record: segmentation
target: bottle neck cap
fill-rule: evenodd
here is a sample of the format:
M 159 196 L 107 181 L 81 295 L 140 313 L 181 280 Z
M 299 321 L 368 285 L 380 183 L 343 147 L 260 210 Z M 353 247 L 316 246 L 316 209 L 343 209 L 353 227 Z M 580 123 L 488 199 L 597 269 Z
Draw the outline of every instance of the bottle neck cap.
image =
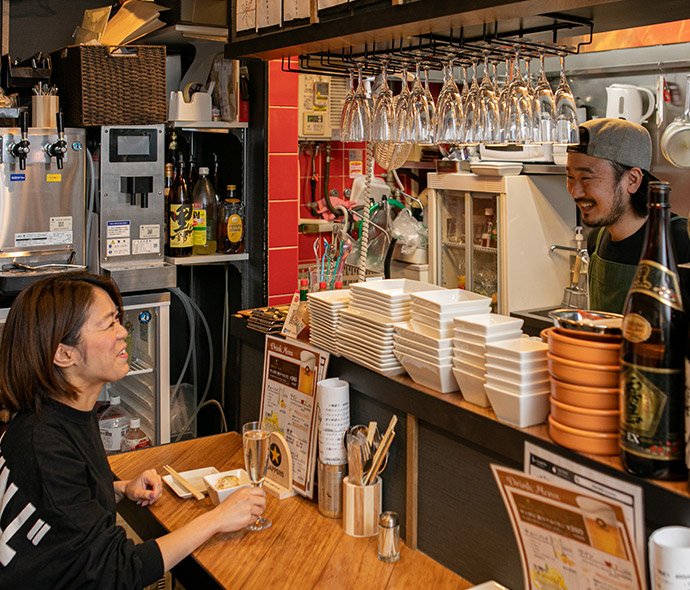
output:
M 140 418 L 132 418 L 130 421 L 130 428 L 132 429 L 136 429 L 140 427 Z
M 120 396 L 118 396 L 114 395 L 116 396 L 111 396 L 110 400 L 110 404 L 111 406 L 120 404 Z

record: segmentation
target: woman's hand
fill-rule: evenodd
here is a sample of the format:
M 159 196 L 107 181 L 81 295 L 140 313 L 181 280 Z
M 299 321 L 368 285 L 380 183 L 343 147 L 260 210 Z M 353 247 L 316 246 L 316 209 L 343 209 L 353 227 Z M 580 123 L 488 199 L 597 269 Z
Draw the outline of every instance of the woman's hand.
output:
M 155 469 L 150 469 L 143 472 L 136 477 L 130 480 L 122 482 L 115 482 L 120 484 L 120 489 L 115 488 L 116 494 L 116 500 L 118 491 L 124 496 L 142 506 L 147 506 L 153 503 L 161 496 L 162 490 L 162 481 Z
M 218 532 L 232 532 L 240 530 L 252 523 L 259 516 L 264 512 L 266 505 L 266 498 L 265 491 L 261 488 L 244 488 L 232 494 L 223 502 L 214 509 L 212 513 L 217 514 L 218 524 Z

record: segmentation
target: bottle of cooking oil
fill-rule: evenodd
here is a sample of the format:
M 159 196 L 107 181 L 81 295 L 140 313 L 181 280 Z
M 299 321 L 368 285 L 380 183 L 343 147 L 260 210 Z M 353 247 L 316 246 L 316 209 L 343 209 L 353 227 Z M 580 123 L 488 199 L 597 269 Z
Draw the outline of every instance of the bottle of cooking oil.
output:
M 194 221 L 193 240 L 193 255 L 204 255 L 216 253 L 217 241 L 216 235 L 217 229 L 217 195 L 208 177 L 210 170 L 206 167 L 200 167 L 199 172 L 199 178 L 194 187 L 193 196 L 193 217 Z

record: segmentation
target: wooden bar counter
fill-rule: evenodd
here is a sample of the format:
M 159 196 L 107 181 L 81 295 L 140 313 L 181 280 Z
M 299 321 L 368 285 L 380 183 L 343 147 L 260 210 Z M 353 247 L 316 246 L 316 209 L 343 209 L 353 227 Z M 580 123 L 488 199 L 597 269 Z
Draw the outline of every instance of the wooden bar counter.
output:
M 361 539 L 343 534 L 341 519 L 329 519 L 319 515 L 317 503 L 298 496 L 280 501 L 269 495 L 265 515 L 274 522 L 270 528 L 257 532 L 243 531 L 215 536 L 179 564 L 172 572 L 188 590 L 219 588 L 251 590 L 314 589 L 330 590 L 363 588 L 372 589 L 415 589 L 424 587 L 463 590 L 473 585 L 422 553 L 403 546 L 400 559 L 391 565 L 377 559 L 377 537 Z M 234 432 L 141 450 L 110 457 L 111 469 L 121 479 L 128 479 L 150 467 L 164 474 L 163 465 L 169 464 L 178 471 L 214 466 L 220 471 L 244 467 L 241 436 Z M 143 508 L 127 500 L 118 504 L 118 510 L 143 539 L 159 536 L 180 526 L 213 507 L 209 497 L 201 501 L 180 498 L 164 483 L 162 497 L 150 507 Z

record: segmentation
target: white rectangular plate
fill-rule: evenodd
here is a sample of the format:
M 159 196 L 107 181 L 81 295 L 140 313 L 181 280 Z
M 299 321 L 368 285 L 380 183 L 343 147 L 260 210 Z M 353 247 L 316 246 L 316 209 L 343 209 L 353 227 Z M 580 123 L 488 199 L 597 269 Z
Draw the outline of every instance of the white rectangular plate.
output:
M 219 472 L 215 467 L 205 467 L 197 469 L 179 472 L 181 476 L 188 480 L 193 485 L 198 489 L 205 492 L 206 488 L 206 484 L 203 480 L 203 476 L 211 475 Z M 164 475 L 162 478 L 165 483 L 181 498 L 189 498 L 193 497 L 191 493 L 173 479 L 171 475 Z

